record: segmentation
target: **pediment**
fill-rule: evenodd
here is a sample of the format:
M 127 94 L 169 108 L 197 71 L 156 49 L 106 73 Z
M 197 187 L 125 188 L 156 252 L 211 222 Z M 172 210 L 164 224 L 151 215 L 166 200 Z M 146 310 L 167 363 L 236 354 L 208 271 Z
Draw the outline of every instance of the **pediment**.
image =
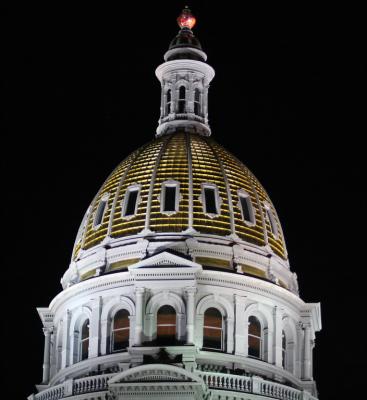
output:
M 148 364 L 135 367 L 119 373 L 109 380 L 109 385 L 115 385 L 133 382 L 135 383 L 140 382 L 144 383 L 161 382 L 187 382 L 196 383 L 204 387 L 205 385 L 202 379 L 198 376 L 182 368 L 173 365 L 165 364 Z
M 194 262 L 187 259 L 188 258 L 178 256 L 167 251 L 163 251 L 162 253 L 156 254 L 137 263 L 129 266 L 129 271 L 134 270 L 142 268 L 193 268 L 197 270 L 201 270 L 202 268 L 200 264 Z

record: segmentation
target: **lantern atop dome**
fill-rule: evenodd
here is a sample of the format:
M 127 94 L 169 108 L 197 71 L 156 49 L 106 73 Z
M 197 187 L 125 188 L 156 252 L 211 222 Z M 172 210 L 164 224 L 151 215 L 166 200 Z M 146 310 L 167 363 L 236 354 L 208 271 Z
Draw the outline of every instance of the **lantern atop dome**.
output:
M 194 15 L 192 14 L 190 9 L 189 9 L 187 5 L 182 11 L 178 18 L 177 17 L 177 22 L 181 29 L 184 28 L 192 29 L 196 23 L 196 19 Z

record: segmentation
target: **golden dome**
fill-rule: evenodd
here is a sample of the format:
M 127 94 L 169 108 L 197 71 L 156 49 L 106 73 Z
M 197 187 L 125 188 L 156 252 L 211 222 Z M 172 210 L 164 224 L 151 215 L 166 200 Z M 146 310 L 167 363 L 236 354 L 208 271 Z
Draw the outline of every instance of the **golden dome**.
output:
M 162 136 L 141 147 L 121 162 L 104 183 L 88 210 L 78 234 L 73 254 L 73 260 L 77 260 L 80 254 L 97 246 L 119 238 L 176 234 L 191 236 L 195 234 L 212 238 L 224 237 L 265 249 L 270 255 L 276 255 L 285 260 L 287 256 L 282 230 L 275 210 L 266 192 L 252 173 L 240 161 L 211 138 L 193 134 L 178 132 L 174 134 Z M 177 212 L 171 213 L 162 212 L 160 197 L 163 183 L 168 181 L 179 183 L 179 200 Z M 202 192 L 205 184 L 216 186 L 219 200 L 219 210 L 215 216 L 204 212 Z M 124 197 L 128 188 L 139 187 L 139 196 L 134 214 L 127 217 L 123 217 Z M 244 218 L 240 200 L 241 193 L 245 193 L 250 200 L 252 221 L 248 221 Z M 101 215 L 97 216 L 101 211 L 101 201 L 105 203 Z M 95 218 L 99 218 L 98 225 Z

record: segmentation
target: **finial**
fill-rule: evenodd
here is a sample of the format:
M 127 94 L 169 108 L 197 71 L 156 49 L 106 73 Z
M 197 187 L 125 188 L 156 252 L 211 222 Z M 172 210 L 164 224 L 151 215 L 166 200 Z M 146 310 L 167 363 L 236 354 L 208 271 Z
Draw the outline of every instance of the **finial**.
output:
M 181 13 L 177 19 L 178 24 L 182 30 L 182 28 L 188 28 L 191 30 L 194 26 L 196 22 L 196 18 L 194 16 L 191 12 L 191 10 L 187 7 L 189 6 L 185 6 Z

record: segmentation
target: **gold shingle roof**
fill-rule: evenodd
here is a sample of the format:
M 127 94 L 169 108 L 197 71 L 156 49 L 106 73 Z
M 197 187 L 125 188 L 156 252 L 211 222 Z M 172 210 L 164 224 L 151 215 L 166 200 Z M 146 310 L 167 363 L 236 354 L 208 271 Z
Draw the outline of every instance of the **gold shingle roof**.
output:
M 143 232 L 164 233 L 182 233 L 191 231 L 206 235 L 224 237 L 235 237 L 245 242 L 268 249 L 285 260 L 287 255 L 281 227 L 275 210 L 267 194 L 257 179 L 239 160 L 209 137 L 179 132 L 158 138 L 143 146 L 123 160 L 107 179 L 93 201 L 79 231 L 72 258 L 76 260 L 81 249 L 86 250 L 93 248 L 108 238 L 114 239 L 137 235 Z M 167 180 L 180 182 L 180 199 L 178 212 L 168 215 L 161 212 L 160 199 L 162 183 Z M 204 213 L 201 195 L 203 183 L 216 184 L 221 202 L 219 215 L 214 217 Z M 123 218 L 122 211 L 124 197 L 127 188 L 137 184 L 140 188 L 139 200 L 135 215 L 130 218 Z M 255 224 L 248 224 L 243 220 L 239 202 L 238 190 L 244 190 L 250 197 L 254 213 Z M 99 203 L 103 198 L 107 203 L 100 226 L 95 227 L 95 218 Z M 265 207 L 270 208 L 277 228 L 276 236 Z

